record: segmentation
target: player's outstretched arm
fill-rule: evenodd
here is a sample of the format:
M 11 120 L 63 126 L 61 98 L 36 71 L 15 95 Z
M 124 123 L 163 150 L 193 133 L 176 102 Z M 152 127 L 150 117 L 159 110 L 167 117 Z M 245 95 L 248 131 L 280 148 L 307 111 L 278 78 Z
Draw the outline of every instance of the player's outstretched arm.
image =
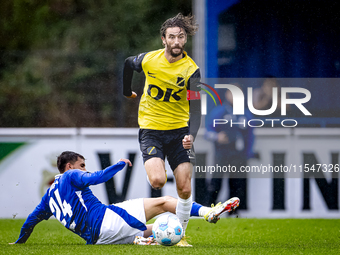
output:
M 120 159 L 120 161 L 114 165 L 110 166 L 105 169 L 101 171 L 97 171 L 93 173 L 80 171 L 73 171 L 72 174 L 72 185 L 73 183 L 76 187 L 83 188 L 92 185 L 96 185 L 102 183 L 103 183 L 109 180 L 117 173 L 123 169 L 127 164 L 132 167 L 132 163 L 127 159 Z
M 132 164 L 129 159 L 121 159 L 118 161 L 123 161 L 124 162 L 130 166 L 132 166 Z
M 20 244 L 25 243 L 30 236 L 33 231 L 34 227 L 40 222 L 43 220 L 45 220 L 49 219 L 52 215 L 52 213 L 48 205 L 47 201 L 48 197 L 47 195 L 47 191 L 39 204 L 35 209 L 28 217 L 22 227 L 21 230 L 18 240 L 14 243 L 9 243 L 12 244 Z
M 133 73 L 135 71 L 140 72 L 143 70 L 142 67 L 142 62 L 144 57 L 146 53 L 142 53 L 137 56 L 132 56 L 127 58 L 124 63 L 123 76 L 123 95 L 128 98 L 133 98 L 137 97 L 137 94 L 131 89 Z

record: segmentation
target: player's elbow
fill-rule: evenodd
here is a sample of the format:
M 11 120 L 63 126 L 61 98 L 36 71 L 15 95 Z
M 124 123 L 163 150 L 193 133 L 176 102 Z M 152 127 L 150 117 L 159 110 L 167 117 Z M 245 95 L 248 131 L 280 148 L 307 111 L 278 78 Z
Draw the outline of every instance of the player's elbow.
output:
M 124 62 L 124 67 L 126 68 L 130 68 L 130 70 L 134 59 L 134 57 L 132 56 L 127 58 L 126 58 Z

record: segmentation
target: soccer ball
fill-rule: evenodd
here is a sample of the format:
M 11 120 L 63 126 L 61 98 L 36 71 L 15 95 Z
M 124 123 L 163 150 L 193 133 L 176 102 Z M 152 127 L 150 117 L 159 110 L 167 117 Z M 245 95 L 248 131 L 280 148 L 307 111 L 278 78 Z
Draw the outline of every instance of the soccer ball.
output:
M 159 244 L 167 246 L 171 246 L 176 244 L 180 241 L 183 236 L 183 228 L 179 220 L 175 215 L 168 214 L 166 215 L 160 216 L 155 222 L 153 225 L 152 232 L 155 239 Z

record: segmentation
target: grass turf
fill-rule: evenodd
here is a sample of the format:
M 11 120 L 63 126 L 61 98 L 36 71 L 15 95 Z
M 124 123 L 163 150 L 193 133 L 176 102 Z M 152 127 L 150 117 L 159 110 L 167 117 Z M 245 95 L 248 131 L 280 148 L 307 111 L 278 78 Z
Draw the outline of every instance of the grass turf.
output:
M 192 219 L 186 232 L 193 248 L 154 246 L 120 245 L 85 245 L 85 241 L 65 228 L 57 221 L 52 219 L 41 223 L 36 226 L 31 236 L 25 244 L 17 245 L 8 245 L 17 239 L 24 220 L 18 219 L 0 219 L 0 254 L 113 254 L 206 254 L 320 254 L 340 254 L 340 220 L 316 219 L 255 219 L 223 218 L 216 224 L 211 224 L 199 219 Z

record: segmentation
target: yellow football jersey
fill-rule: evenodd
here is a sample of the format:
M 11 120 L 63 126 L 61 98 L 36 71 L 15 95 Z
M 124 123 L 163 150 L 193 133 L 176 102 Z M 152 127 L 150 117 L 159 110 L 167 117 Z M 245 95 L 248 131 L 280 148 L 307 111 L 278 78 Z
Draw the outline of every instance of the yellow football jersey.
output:
M 144 129 L 167 130 L 176 129 L 188 126 L 189 114 L 189 102 L 187 99 L 188 80 L 198 69 L 198 67 L 192 59 L 184 51 L 184 57 L 181 59 L 173 63 L 169 63 L 164 54 L 164 49 L 160 49 L 160 50 L 149 52 L 144 55 L 141 65 L 146 77 L 143 94 L 140 101 L 139 108 L 138 121 L 140 128 Z

